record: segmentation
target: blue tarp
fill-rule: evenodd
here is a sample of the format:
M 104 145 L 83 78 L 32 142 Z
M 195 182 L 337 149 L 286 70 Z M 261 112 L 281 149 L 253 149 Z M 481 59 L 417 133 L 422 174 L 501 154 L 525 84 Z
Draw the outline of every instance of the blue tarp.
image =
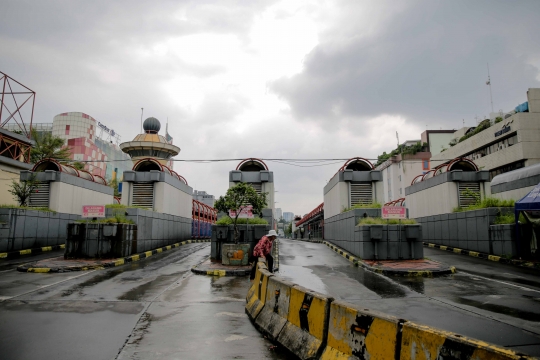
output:
M 515 107 L 515 110 L 517 113 L 522 112 L 529 112 L 528 102 L 525 102 Z
M 515 203 L 515 209 L 516 215 L 520 211 L 540 211 L 540 182 L 524 197 L 520 200 Z
M 520 245 L 519 216 L 520 212 L 525 211 L 540 211 L 540 182 L 524 197 L 520 200 L 515 203 L 515 233 L 517 242 L 516 243 L 516 249 L 519 255 L 521 250 Z

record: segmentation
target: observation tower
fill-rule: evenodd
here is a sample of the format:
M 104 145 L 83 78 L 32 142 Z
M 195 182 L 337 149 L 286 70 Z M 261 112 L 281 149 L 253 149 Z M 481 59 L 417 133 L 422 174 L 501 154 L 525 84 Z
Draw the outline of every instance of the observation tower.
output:
M 159 135 L 158 133 L 161 127 L 159 120 L 153 117 L 148 117 L 143 124 L 144 133 L 138 135 L 131 141 L 120 144 L 120 147 L 122 151 L 130 156 L 134 164 L 140 161 L 138 160 L 151 158 L 156 160 L 163 165 L 169 165 L 171 158 L 179 154 L 180 148 L 167 142 L 164 136 Z

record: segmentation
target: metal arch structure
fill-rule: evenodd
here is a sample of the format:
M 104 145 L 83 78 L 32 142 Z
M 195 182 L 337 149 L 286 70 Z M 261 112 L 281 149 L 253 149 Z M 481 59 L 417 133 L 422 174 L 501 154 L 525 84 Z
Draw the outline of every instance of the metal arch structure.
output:
M 472 171 L 479 171 L 478 166 L 471 160 L 463 157 L 459 157 L 445 162 L 428 171 L 424 174 L 419 174 L 412 180 L 411 185 L 413 185 L 420 182 L 441 174 L 447 172 L 453 171 L 453 167 L 457 164 L 461 163 L 465 163 L 471 167 Z
M 1 90 L 0 95 L 0 128 L 3 128 L 8 122 L 12 120 L 16 123 L 27 138 L 31 140 L 31 130 L 32 126 L 36 92 L 4 73 L 0 71 L 0 86 Z M 27 128 L 24 117 L 21 109 L 30 107 L 30 122 Z M 11 106 L 7 106 L 9 102 Z
M 256 158 L 247 158 L 243 160 L 237 165 L 236 170 L 240 170 L 240 167 L 248 162 L 256 162 L 262 165 L 266 171 L 269 171 L 269 169 L 265 162 L 263 160 Z
M 31 171 L 34 172 L 43 172 L 47 170 L 51 170 L 60 172 L 83 179 L 89 181 L 104 185 L 108 185 L 107 184 L 106 180 L 102 177 L 98 175 L 94 175 L 84 170 L 78 170 L 71 165 L 63 164 L 54 159 L 43 159 L 35 164 Z
M 163 171 L 163 165 L 153 158 L 145 158 L 138 160 L 133 166 L 132 171 L 138 171 L 138 170 L 143 164 L 148 163 L 152 163 L 158 166 L 160 171 Z
M 401 198 L 385 203 L 384 206 L 403 206 L 403 204 L 406 199 L 404 198 Z
M 217 219 L 217 210 L 203 203 L 193 199 L 192 202 L 192 238 L 202 239 L 203 238 L 211 238 L 211 225 L 216 223 Z
M 374 167 L 372 163 L 368 160 L 364 158 L 359 157 L 355 157 L 346 161 L 345 164 L 337 171 L 344 171 L 347 167 L 347 166 L 356 161 L 362 162 L 369 166 L 373 171 Z

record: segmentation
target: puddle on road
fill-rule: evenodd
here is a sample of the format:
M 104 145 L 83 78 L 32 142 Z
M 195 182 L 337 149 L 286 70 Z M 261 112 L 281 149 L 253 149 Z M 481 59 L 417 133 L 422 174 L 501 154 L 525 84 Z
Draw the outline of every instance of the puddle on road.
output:
M 159 286 L 170 282 L 171 279 L 178 277 L 178 274 L 171 275 L 161 275 L 150 281 L 140 285 L 126 292 L 117 298 L 118 300 L 137 301 L 141 300 L 150 290 L 155 288 L 157 294 L 159 290 Z
M 506 315 L 524 320 L 533 321 L 537 322 L 540 321 L 540 314 L 518 309 L 500 305 L 487 303 L 461 297 L 458 297 L 453 299 L 454 302 L 482 309 L 488 311 Z
M 101 273 L 99 273 L 79 284 L 77 284 L 66 290 L 62 291 L 61 297 L 66 297 L 71 295 L 76 292 L 78 292 L 80 296 L 84 296 L 83 291 L 84 288 L 94 286 L 102 282 L 110 279 L 120 274 L 125 271 L 122 269 L 114 269 L 116 270 L 111 270 Z

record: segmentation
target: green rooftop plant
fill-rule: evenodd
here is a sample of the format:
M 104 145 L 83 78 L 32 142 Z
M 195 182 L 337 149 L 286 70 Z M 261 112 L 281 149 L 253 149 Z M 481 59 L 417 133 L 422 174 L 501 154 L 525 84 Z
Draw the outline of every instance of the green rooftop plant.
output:
M 485 119 L 472 131 L 468 134 L 461 137 L 458 142 L 461 142 L 485 130 L 491 126 L 491 122 L 489 119 Z
M 242 225 L 240 224 L 259 225 L 267 225 L 268 221 L 262 218 L 254 218 L 248 219 L 244 218 L 240 218 L 237 220 L 237 224 Z M 233 224 L 233 219 L 229 217 L 225 216 L 216 221 L 216 225 L 229 225 Z
M 457 207 L 453 209 L 453 212 L 459 212 L 477 210 L 487 208 L 499 207 L 497 208 L 506 207 L 514 207 L 515 203 L 515 200 L 504 200 L 496 198 L 491 197 L 487 197 L 482 200 L 476 201 L 478 202 L 467 207 Z
M 105 218 L 91 219 L 80 219 L 75 221 L 81 223 L 86 223 L 86 222 L 90 223 L 111 224 L 135 224 L 134 220 L 128 219 L 125 215 L 119 214 L 114 214 L 114 216 L 109 217 Z
M 371 217 L 361 218 L 357 225 L 359 226 L 368 225 L 395 225 L 400 224 L 400 220 L 398 219 L 385 219 L 377 217 L 378 218 L 376 218 Z M 402 219 L 401 221 L 401 225 L 412 225 L 417 224 L 416 220 L 412 219 Z
M 8 204 L 2 204 L 1 203 L 0 208 L 10 208 L 14 209 L 31 210 L 39 211 L 56 213 L 56 211 L 46 207 L 36 207 L 20 206 Z
M 382 208 L 382 204 L 377 202 L 373 203 L 370 203 L 356 204 L 350 207 L 346 208 L 343 209 L 342 213 L 345 212 L 355 209 L 370 208 Z

